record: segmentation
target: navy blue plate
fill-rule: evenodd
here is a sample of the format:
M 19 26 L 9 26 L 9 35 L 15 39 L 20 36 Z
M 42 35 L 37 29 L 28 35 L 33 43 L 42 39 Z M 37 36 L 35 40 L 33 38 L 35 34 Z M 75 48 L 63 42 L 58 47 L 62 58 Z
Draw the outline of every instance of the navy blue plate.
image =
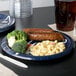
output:
M 2 14 L 0 14 L 0 33 L 8 30 L 14 27 L 15 20 L 16 19 L 8 15 Z M 6 20 L 5 19 L 8 17 L 10 18 L 5 21 L 8 21 L 10 23 L 5 23 L 7 24 L 1 22 Z
M 69 54 L 71 52 L 74 45 L 74 44 L 73 40 L 68 36 L 69 35 L 63 34 L 65 38 L 67 41 L 65 44 L 66 48 L 65 51 L 62 52 L 54 55 L 42 56 L 34 56 L 30 54 L 23 54 L 14 52 L 11 48 L 9 48 L 6 37 L 2 40 L 1 46 L 4 52 L 5 52 L 10 55 L 20 59 L 29 60 L 37 61 L 48 60 L 52 60 L 57 59 Z M 31 43 L 35 43 L 35 41 L 31 41 Z

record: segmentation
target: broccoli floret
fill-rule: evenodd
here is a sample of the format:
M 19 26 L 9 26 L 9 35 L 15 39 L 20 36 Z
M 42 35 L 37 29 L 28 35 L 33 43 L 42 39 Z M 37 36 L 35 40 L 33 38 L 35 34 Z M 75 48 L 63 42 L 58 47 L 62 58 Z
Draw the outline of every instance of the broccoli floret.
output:
M 16 31 L 13 31 L 7 34 L 7 39 L 9 47 L 11 47 L 15 52 L 24 53 L 25 53 L 25 51 L 27 44 L 27 34 L 25 32 L 18 30 L 14 30 Z
M 25 53 L 25 49 L 27 45 L 27 41 L 22 40 L 18 40 L 20 41 L 16 41 L 13 45 L 12 48 L 15 52 L 24 53 Z
M 12 31 L 11 33 L 8 33 L 7 38 L 8 39 L 13 36 L 13 38 L 14 36 L 16 40 L 27 40 L 27 34 L 25 32 L 18 30 L 14 30 L 16 31 Z

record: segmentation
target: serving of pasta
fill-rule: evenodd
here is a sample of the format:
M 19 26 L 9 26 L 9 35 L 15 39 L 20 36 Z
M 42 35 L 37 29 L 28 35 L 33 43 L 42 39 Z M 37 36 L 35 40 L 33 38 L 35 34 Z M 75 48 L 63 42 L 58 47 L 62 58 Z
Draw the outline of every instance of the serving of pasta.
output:
M 66 47 L 65 48 L 65 44 L 62 42 L 58 42 L 57 40 L 53 41 L 45 40 L 47 41 L 38 42 L 37 44 L 33 45 L 32 44 L 29 48 L 30 52 L 33 56 L 42 56 L 53 55 L 64 51 Z

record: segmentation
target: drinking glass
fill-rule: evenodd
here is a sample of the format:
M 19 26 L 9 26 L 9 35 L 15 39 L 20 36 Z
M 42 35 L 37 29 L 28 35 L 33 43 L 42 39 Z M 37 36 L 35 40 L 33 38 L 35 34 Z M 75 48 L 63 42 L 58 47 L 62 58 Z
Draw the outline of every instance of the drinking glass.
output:
M 10 0 L 9 5 L 10 6 L 9 11 L 10 16 L 12 16 L 18 18 L 24 18 L 29 17 L 33 14 L 32 1 L 30 0 Z
M 76 0 L 55 0 L 55 15 L 56 19 L 55 17 L 56 22 L 56 26 L 58 30 L 65 31 L 70 31 L 74 30 L 75 24 L 76 8 Z

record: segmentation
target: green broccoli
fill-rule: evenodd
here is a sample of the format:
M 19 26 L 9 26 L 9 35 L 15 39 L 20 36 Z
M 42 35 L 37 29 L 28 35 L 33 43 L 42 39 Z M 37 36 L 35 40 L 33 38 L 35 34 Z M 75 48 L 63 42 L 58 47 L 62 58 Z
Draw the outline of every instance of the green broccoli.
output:
M 25 53 L 25 51 L 27 44 L 27 34 L 24 32 L 19 30 L 15 30 L 7 34 L 7 39 L 9 47 L 11 47 L 15 52 L 24 53 Z
M 12 49 L 17 52 L 21 53 L 25 53 L 25 49 L 27 45 L 27 41 L 22 40 L 18 40 L 20 41 L 17 41 L 13 44 Z
M 12 32 L 7 34 L 7 39 L 8 39 L 13 36 L 13 38 L 14 36 L 16 40 L 27 40 L 27 34 L 24 32 L 19 30 L 16 30 L 12 31 Z

